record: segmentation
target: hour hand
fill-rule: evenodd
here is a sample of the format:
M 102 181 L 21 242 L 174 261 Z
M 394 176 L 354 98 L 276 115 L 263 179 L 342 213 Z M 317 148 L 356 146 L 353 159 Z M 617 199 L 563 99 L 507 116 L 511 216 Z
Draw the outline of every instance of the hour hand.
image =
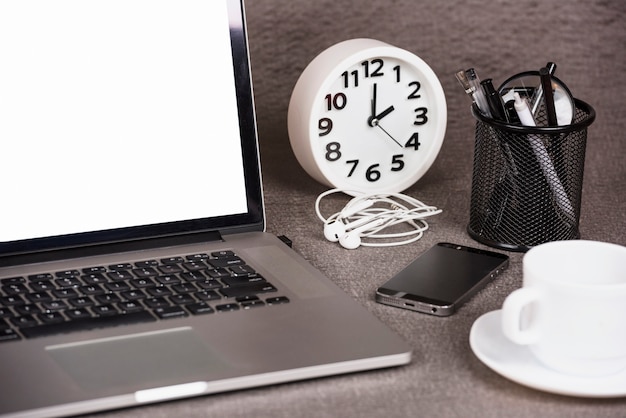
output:
M 394 106 L 389 106 L 389 107 L 377 115 L 373 115 L 373 116 L 369 118 L 368 123 L 371 127 L 377 126 L 380 120 L 382 119 L 391 113 L 391 112 L 395 110 Z

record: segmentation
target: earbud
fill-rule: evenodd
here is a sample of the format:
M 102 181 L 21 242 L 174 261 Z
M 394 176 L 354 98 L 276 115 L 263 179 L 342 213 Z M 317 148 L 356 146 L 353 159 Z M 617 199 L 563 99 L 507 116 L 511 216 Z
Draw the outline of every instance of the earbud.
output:
M 324 229 L 324 235 L 327 240 L 331 242 L 337 242 L 344 235 L 348 232 L 360 226 L 368 223 L 372 219 L 368 217 L 365 217 L 349 223 L 348 224 L 344 224 L 340 217 L 331 222 L 325 224 Z
M 349 249 L 354 249 L 358 248 L 361 244 L 361 236 L 364 232 L 375 228 L 382 225 L 386 220 L 378 218 L 371 222 L 365 224 L 346 233 L 339 238 L 339 242 L 344 248 Z

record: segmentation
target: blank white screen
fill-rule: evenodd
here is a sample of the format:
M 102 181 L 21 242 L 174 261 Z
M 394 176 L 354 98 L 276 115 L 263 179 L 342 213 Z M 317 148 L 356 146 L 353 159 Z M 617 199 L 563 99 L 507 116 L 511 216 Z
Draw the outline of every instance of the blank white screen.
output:
M 4 0 L 0 2 L 0 176 L 3 206 L 0 216 L 0 242 L 200 218 L 246 212 L 246 202 L 227 11 L 223 1 L 205 0 Z

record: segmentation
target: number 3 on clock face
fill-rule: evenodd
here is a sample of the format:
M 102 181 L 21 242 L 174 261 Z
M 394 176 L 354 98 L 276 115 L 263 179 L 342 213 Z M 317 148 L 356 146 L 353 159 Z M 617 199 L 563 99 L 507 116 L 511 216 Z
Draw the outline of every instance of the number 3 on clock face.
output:
M 304 169 L 317 180 L 328 185 L 357 192 L 376 193 L 392 193 L 402 191 L 417 181 L 433 163 L 443 142 L 447 113 L 444 93 L 435 74 L 421 59 L 407 51 L 370 39 L 355 39 L 338 44 L 321 53 L 305 70 L 296 85 L 289 107 L 289 134 L 293 150 Z

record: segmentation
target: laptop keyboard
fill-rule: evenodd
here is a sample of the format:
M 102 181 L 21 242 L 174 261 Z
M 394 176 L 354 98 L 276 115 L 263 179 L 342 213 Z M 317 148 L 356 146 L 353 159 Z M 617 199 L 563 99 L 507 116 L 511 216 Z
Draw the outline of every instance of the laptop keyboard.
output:
M 92 329 L 190 316 L 242 310 L 290 302 L 288 298 L 277 294 L 277 289 L 248 265 L 245 261 L 230 250 L 203 254 L 195 254 L 105 266 L 94 266 L 73 270 L 42 273 L 25 277 L 0 278 L 0 342 L 31 338 Z

